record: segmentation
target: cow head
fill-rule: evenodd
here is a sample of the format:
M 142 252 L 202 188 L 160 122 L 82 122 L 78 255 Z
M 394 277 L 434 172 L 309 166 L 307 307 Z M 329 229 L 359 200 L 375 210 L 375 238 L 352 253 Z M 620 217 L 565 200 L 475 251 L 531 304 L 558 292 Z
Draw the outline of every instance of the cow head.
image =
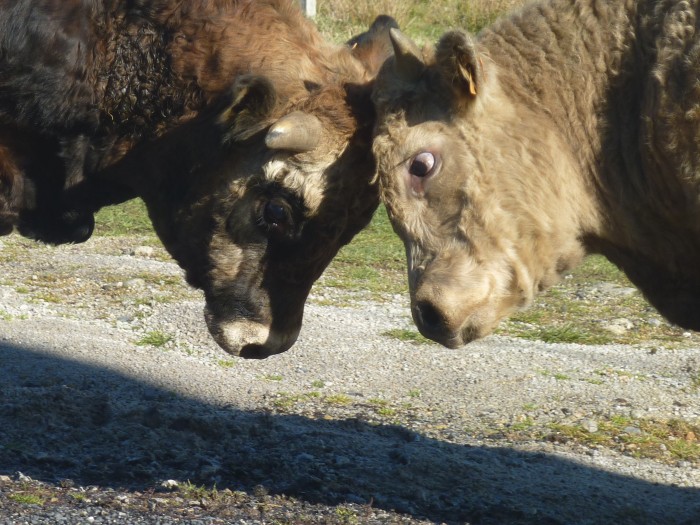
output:
M 374 95 L 377 114 L 374 147 L 381 193 L 396 233 L 403 239 L 407 253 L 412 315 L 422 334 L 451 348 L 457 347 L 490 333 L 503 317 L 530 302 L 536 290 L 547 286 L 581 257 L 573 213 L 577 187 L 563 188 L 548 183 L 548 174 L 571 169 L 570 159 L 558 152 L 555 135 L 528 107 L 509 98 L 495 66 L 469 35 L 457 31 L 445 34 L 434 50 L 421 50 L 399 31 L 391 30 L 396 56 L 388 60 L 377 78 Z
M 292 97 L 289 84 L 281 88 L 260 76 L 240 76 L 225 103 L 170 132 L 140 152 L 133 152 L 117 170 L 120 174 L 149 172 L 134 178 L 133 186 L 146 203 L 153 225 L 167 249 L 184 268 L 189 282 L 204 291 L 206 299 L 205 315 L 211 334 L 226 351 L 244 357 L 261 358 L 287 350 L 295 341 L 300 330 L 305 301 L 312 286 L 340 248 L 367 224 L 378 204 L 378 191 L 372 181 L 375 171 L 371 145 L 374 116 L 370 86 L 365 82 L 334 82 L 324 85 L 308 83 Z M 366 54 L 369 43 L 366 38 L 355 47 Z

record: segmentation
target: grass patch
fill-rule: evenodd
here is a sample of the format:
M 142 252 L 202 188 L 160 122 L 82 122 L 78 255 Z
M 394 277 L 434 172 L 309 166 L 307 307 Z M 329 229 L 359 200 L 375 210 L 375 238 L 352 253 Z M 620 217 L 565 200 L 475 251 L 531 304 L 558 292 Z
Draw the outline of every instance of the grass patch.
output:
M 569 380 L 572 378 L 570 377 L 565 374 L 557 372 L 552 372 L 548 370 L 540 370 L 539 372 L 541 376 L 548 377 L 552 377 L 557 380 L 561 381 L 565 380 Z
M 214 487 L 210 489 L 203 485 L 199 486 L 192 483 L 188 480 L 188 481 L 178 486 L 178 492 L 184 497 L 190 499 L 202 500 L 203 499 L 216 499 L 218 495 L 218 490 Z
M 525 327 L 518 329 L 517 326 L 513 328 L 511 334 L 524 339 L 533 340 L 537 340 L 549 343 L 566 343 L 587 344 L 591 345 L 598 344 L 607 344 L 613 342 L 611 337 L 600 333 L 593 333 L 583 328 L 572 323 L 567 323 L 562 325 Z
M 518 432 L 519 431 L 524 431 L 533 427 L 535 423 L 532 418 L 526 417 L 522 421 L 515 423 L 510 426 L 510 430 Z
M 324 397 L 323 399 L 327 404 L 336 405 L 349 405 L 352 401 L 350 397 L 344 394 L 335 394 L 329 395 Z
M 34 494 L 24 493 L 14 493 L 16 494 L 11 494 L 7 497 L 14 502 L 26 505 L 36 505 L 41 506 L 44 504 L 44 500 L 40 497 Z
M 590 432 L 578 425 L 568 425 L 556 424 L 550 425 L 553 440 L 571 440 L 590 446 L 602 446 L 619 450 L 629 455 L 665 461 L 684 461 L 695 462 L 700 460 L 700 444 L 697 439 L 700 434 L 700 426 L 679 420 L 658 421 L 646 420 L 635 420 L 625 417 L 619 416 L 598 422 L 598 431 Z
M 158 331 L 151 331 L 145 335 L 135 343 L 139 346 L 146 346 L 161 347 L 165 345 L 169 342 L 173 340 L 173 337 Z
M 149 236 L 155 240 L 156 236 L 147 213 L 146 207 L 141 199 L 133 199 L 119 205 L 105 207 L 96 214 L 95 219 L 95 235 L 106 236 L 110 237 L 126 235 Z
M 569 276 L 553 287 L 537 296 L 533 305 L 503 321 L 495 333 L 531 340 L 538 340 L 553 343 L 571 343 L 587 345 L 612 344 L 648 344 L 656 340 L 668 347 L 688 346 L 697 343 L 697 337 L 683 337 L 683 329 L 667 324 L 644 299 L 622 272 L 602 256 L 594 255 L 586 258 Z M 618 332 L 605 329 L 616 319 L 626 319 L 634 321 L 634 328 Z
M 310 392 L 302 394 L 278 393 L 276 399 L 271 403 L 275 408 L 282 411 L 290 410 L 298 404 L 310 401 L 310 400 L 319 398 L 320 394 L 317 392 Z
M 428 339 L 423 336 L 418 332 L 414 330 L 402 329 L 393 329 L 385 332 L 384 331 L 382 335 L 403 341 L 418 344 L 431 344 L 433 345 L 438 344 L 433 341 Z
M 439 3 L 426 0 L 403 0 L 399 2 L 395 0 L 325 0 L 319 3 L 316 21 L 321 31 L 336 41 L 345 41 L 354 35 L 365 31 L 376 17 L 381 14 L 388 14 L 394 17 L 403 31 L 422 43 L 434 43 L 446 30 L 459 28 L 475 32 L 493 21 L 496 17 L 514 7 L 523 4 L 523 0 L 473 0 L 469 2 L 458 0 L 443 0 Z
M 394 233 L 388 219 L 385 208 L 381 206 L 368 226 L 354 238 L 352 242 L 342 248 L 324 274 L 322 285 L 362 293 L 370 298 L 380 300 L 387 294 L 402 294 L 407 293 L 405 252 L 402 243 Z

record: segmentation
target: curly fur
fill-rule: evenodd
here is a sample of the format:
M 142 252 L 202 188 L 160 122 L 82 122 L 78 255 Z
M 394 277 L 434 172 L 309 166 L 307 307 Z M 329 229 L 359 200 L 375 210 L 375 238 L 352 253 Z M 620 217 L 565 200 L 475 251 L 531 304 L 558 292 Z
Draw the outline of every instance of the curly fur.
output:
M 27 141 L 34 141 L 33 154 L 23 162 L 20 170 L 5 169 L 1 174 L 0 196 L 4 208 L 14 210 L 3 215 L 5 228 L 17 225 L 22 233 L 51 242 L 81 241 L 90 236 L 92 210 L 66 210 L 54 190 L 55 186 L 68 188 L 118 161 L 138 143 L 158 137 L 219 99 L 241 74 L 265 74 L 278 89 L 280 99 L 289 102 L 309 94 L 307 87 L 352 79 L 362 82 L 365 68 L 348 50 L 327 44 L 291 0 L 189 0 L 181 3 L 173 0 L 123 2 L 115 0 L 9 0 L 0 5 L 0 125 L 8 134 L 19 128 Z M 46 177 L 32 157 L 58 156 L 63 162 L 49 178 L 55 182 L 49 190 L 36 182 Z M 62 221 L 64 214 L 77 214 L 90 224 L 89 229 Z M 90 209 L 113 203 L 109 200 L 101 203 L 91 202 Z M 116 181 L 115 193 L 127 195 Z
M 600 252 L 620 266 L 664 316 L 683 326 L 700 330 L 700 93 L 697 82 L 700 65 L 699 3 L 695 0 L 545 0 L 528 5 L 484 29 L 475 39 L 459 31 L 446 34 L 434 50 L 426 50 L 424 71 L 417 79 L 404 79 L 390 60 L 379 77 L 374 96 L 379 115 L 375 144 L 383 197 L 414 261 L 414 301 L 431 302 L 440 278 L 458 291 L 448 306 L 456 313 L 443 315 L 452 332 L 464 332 L 465 341 L 488 332 L 500 318 L 531 300 L 533 293 L 551 284 L 586 253 Z M 424 180 L 425 194 L 418 199 L 405 191 L 405 159 L 440 139 L 444 145 L 442 169 L 432 180 Z M 457 80 L 459 71 L 454 62 L 466 56 L 459 46 L 475 50 L 476 96 L 470 96 Z M 465 297 L 466 292 L 484 279 L 491 279 L 490 296 Z M 466 259 L 476 265 L 465 270 Z M 426 291 L 432 278 L 433 293 Z

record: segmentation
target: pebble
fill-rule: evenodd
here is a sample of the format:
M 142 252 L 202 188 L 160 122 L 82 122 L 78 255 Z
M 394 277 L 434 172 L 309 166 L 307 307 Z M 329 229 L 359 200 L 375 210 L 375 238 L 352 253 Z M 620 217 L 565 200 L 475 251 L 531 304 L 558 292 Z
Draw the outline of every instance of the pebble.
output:
M 622 430 L 626 433 L 632 435 L 641 435 L 642 431 L 637 427 L 631 426 L 627 426 Z
M 581 425 L 583 429 L 590 433 L 594 433 L 598 431 L 599 429 L 598 425 L 596 421 L 591 419 L 587 419 L 583 421 L 582 421 Z
M 147 246 L 139 246 L 134 249 L 132 253 L 133 256 L 145 258 L 152 258 L 154 254 L 154 248 Z
M 169 479 L 164 481 L 159 485 L 163 488 L 169 490 L 173 490 L 177 489 L 180 485 L 178 481 L 171 479 Z

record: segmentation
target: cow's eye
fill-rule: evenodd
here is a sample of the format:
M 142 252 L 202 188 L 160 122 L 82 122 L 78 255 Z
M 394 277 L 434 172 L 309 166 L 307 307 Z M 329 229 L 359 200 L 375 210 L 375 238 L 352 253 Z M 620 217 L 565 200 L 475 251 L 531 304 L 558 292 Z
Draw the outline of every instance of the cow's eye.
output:
M 409 166 L 409 173 L 414 176 L 421 178 L 428 176 L 434 169 L 436 162 L 435 156 L 429 152 L 421 152 L 412 159 Z
M 267 225 L 276 228 L 281 229 L 286 227 L 290 220 L 290 215 L 288 209 L 283 205 L 278 202 L 272 201 L 268 201 L 265 205 L 263 211 L 263 218 Z

